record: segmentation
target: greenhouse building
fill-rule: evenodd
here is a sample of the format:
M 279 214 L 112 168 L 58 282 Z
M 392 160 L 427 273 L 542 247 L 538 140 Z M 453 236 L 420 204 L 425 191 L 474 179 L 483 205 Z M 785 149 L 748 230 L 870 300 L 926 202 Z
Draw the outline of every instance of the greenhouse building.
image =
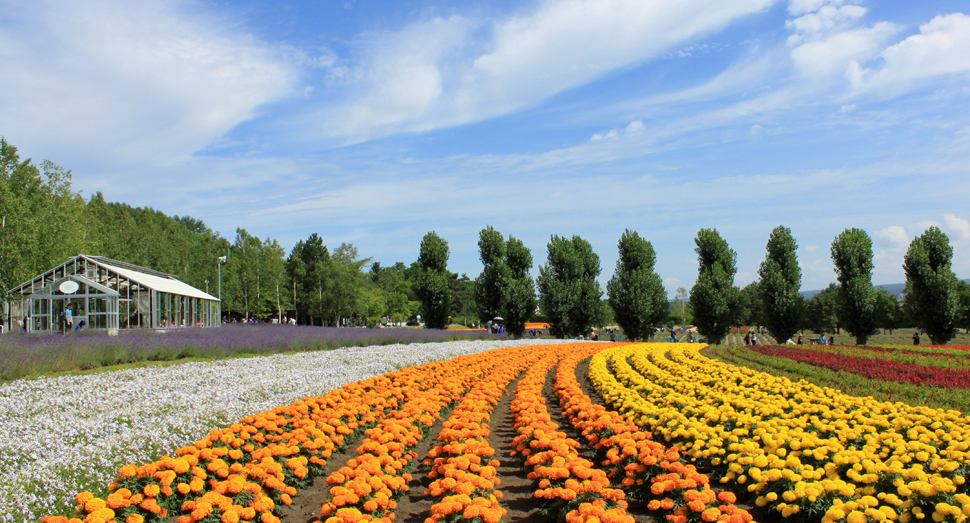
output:
M 71 258 L 62 264 L 9 291 L 8 324 L 11 331 L 19 329 L 29 332 L 60 332 L 64 329 L 63 313 L 70 304 L 75 326 L 84 321 L 88 328 L 115 332 L 120 329 L 162 329 L 216 326 L 220 324 L 221 303 L 219 299 L 178 280 L 175 276 L 108 258 L 81 254 Z

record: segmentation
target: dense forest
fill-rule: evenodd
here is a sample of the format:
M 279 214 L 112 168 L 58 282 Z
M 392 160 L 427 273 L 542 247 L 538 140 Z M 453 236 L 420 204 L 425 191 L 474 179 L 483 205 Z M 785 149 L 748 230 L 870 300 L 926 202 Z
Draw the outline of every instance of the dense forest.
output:
M 46 160 L 38 165 L 27 159 L 21 159 L 16 148 L 3 139 L 0 148 L 0 296 L 6 296 L 6 291 L 78 254 L 104 256 L 175 275 L 184 282 L 215 295 L 219 294 L 219 257 L 228 257 L 221 267 L 221 290 L 224 313 L 240 319 L 293 317 L 295 309 L 301 323 L 328 325 L 374 322 L 384 317 L 400 323 L 419 314 L 420 304 L 413 289 L 415 269 L 401 262 L 388 267 L 361 256 L 352 244 L 343 244 L 330 250 L 315 232 L 287 252 L 274 238 L 259 239 L 240 227 L 231 241 L 191 216 L 170 216 L 150 208 L 107 202 L 99 192 L 86 200 L 72 189 L 70 172 Z M 474 281 L 464 275 L 449 273 L 448 281 L 451 292 L 451 315 L 456 322 L 474 321 Z

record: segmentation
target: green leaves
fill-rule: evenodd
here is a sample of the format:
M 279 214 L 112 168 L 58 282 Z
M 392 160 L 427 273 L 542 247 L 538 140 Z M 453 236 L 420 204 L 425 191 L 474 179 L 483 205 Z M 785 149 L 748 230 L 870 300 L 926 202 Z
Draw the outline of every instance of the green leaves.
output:
M 481 231 L 479 240 L 480 258 L 485 267 L 476 281 L 476 301 L 478 308 L 478 317 L 483 324 L 496 317 L 502 317 L 507 332 L 514 336 L 522 336 L 525 329 L 525 323 L 533 313 L 536 303 L 534 282 L 529 274 L 533 262 L 531 252 L 520 240 L 510 236 L 506 243 L 502 234 L 488 225 Z
M 831 253 L 840 286 L 836 303 L 837 315 L 842 326 L 855 336 L 857 344 L 864 345 L 870 336 L 878 332 L 876 325 L 876 294 L 871 282 L 873 263 L 872 241 L 863 229 L 847 229 L 838 235 L 832 244 Z
M 653 333 L 653 329 L 661 325 L 667 317 L 669 305 L 661 278 L 653 269 L 656 258 L 655 252 L 650 242 L 643 239 L 634 231 L 626 230 L 618 242 L 619 257 L 614 275 L 607 285 L 609 306 L 613 309 L 616 322 L 630 339 L 645 339 Z
M 927 333 L 934 345 L 942 345 L 955 337 L 962 310 L 958 292 L 956 276 L 951 269 L 952 249 L 947 236 L 936 226 L 931 226 L 924 234 L 913 240 L 904 258 L 904 268 L 906 273 L 909 293 L 907 299 L 911 306 L 917 325 Z
M 780 226 L 773 230 L 768 241 L 766 258 L 759 268 L 760 282 L 758 287 L 763 308 L 763 319 L 770 334 L 780 343 L 792 337 L 800 328 L 804 311 L 804 300 L 800 294 L 801 271 L 798 264 L 796 252 L 797 245 L 788 228 Z
M 599 309 L 602 292 L 596 278 L 601 273 L 599 258 L 592 250 L 591 245 L 577 235 L 570 239 L 553 235 L 547 247 L 547 264 L 539 267 L 540 274 L 537 282 L 539 289 L 541 311 L 551 320 L 551 334 L 561 338 L 588 334 Z
M 720 343 L 729 331 L 740 299 L 740 292 L 734 284 L 734 276 L 736 272 L 736 252 L 730 249 L 726 241 L 717 233 L 716 229 L 701 229 L 695 239 L 699 265 L 698 278 L 690 293 L 690 301 L 693 311 L 694 320 L 699 332 L 714 344 Z
M 449 250 L 447 242 L 433 231 L 425 235 L 422 240 L 418 262 L 420 270 L 417 276 L 417 293 L 423 307 L 425 324 L 426 328 L 443 329 L 447 327 L 451 308 L 451 296 L 450 275 L 447 270 L 447 262 L 449 255 Z

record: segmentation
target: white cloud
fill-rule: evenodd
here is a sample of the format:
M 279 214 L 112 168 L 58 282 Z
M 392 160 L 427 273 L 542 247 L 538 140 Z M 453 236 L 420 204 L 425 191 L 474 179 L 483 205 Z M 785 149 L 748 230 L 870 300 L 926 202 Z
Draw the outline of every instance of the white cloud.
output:
M 483 28 L 468 18 L 456 17 L 418 23 L 396 34 L 386 35 L 350 75 L 357 84 L 353 94 L 313 115 L 311 119 L 326 122 L 326 127 L 316 126 L 317 136 L 360 141 L 396 132 L 424 130 L 473 122 L 509 113 L 540 102 L 553 95 L 587 83 L 617 69 L 638 64 L 692 38 L 717 30 L 739 17 L 759 11 L 769 6 L 772 0 L 743 0 L 732 2 L 697 0 L 678 2 L 631 0 L 600 1 L 590 0 L 551 0 L 540 3 L 534 11 L 496 22 L 485 30 L 489 35 L 484 42 L 474 40 Z
M 869 60 L 877 56 L 884 46 L 901 28 L 895 24 L 887 22 L 879 22 L 870 27 L 865 27 L 843 30 L 828 35 L 824 38 L 802 44 L 792 50 L 791 55 L 795 69 L 804 77 L 816 82 L 822 82 L 826 80 L 844 78 L 851 64 Z
M 949 230 L 955 235 L 955 239 L 964 240 L 970 240 L 970 221 L 965 220 L 958 217 L 954 214 L 946 214 L 944 217 L 944 222 Z
M 864 7 L 853 5 L 846 5 L 839 7 L 832 5 L 826 5 L 815 11 L 786 22 L 786 26 L 794 30 L 794 34 L 789 37 L 789 43 L 793 44 L 803 40 L 817 39 L 833 32 L 844 29 L 863 17 L 868 10 Z
M 866 80 L 869 88 L 882 88 L 896 92 L 911 89 L 919 80 L 942 75 L 970 72 L 970 16 L 960 13 L 936 16 L 929 22 L 920 26 L 920 34 L 913 35 L 900 42 L 885 49 L 881 54 L 885 65 L 874 72 Z
M 826 6 L 840 6 L 846 3 L 842 0 L 791 0 L 789 4 L 788 10 L 790 14 L 797 16 L 817 11 Z
M 903 227 L 897 225 L 893 225 L 879 231 L 874 235 L 877 243 L 881 242 L 886 246 L 893 249 L 905 249 L 908 245 L 910 240 L 908 235 Z
M 818 245 L 812 245 L 808 245 L 804 246 L 804 250 L 810 253 L 815 252 L 819 249 Z
M 116 0 L 98 0 L 82 3 L 54 0 L 7 6 L 0 29 L 0 125 L 8 139 L 26 148 L 57 150 L 60 156 L 95 155 L 116 161 L 163 162 L 200 150 L 241 122 L 254 117 L 259 106 L 286 96 L 295 91 L 296 72 L 282 60 L 282 54 L 237 31 L 230 22 L 189 10 L 188 6 L 160 1 L 128 2 Z

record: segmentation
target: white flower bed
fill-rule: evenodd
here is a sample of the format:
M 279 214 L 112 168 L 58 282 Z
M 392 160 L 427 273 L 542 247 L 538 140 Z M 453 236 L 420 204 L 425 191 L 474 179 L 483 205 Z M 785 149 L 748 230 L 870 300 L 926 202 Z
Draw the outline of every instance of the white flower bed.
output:
M 224 427 L 242 418 L 308 397 L 322 395 L 343 385 L 408 366 L 509 346 L 539 344 L 542 340 L 473 341 L 347 348 L 328 351 L 148 367 L 80 376 L 20 380 L 0 387 L 0 516 L 4 521 L 23 522 L 54 514 L 73 516 L 74 494 L 86 490 L 98 493 L 114 480 L 118 469 L 127 464 L 144 464 L 204 437 L 210 429 Z

